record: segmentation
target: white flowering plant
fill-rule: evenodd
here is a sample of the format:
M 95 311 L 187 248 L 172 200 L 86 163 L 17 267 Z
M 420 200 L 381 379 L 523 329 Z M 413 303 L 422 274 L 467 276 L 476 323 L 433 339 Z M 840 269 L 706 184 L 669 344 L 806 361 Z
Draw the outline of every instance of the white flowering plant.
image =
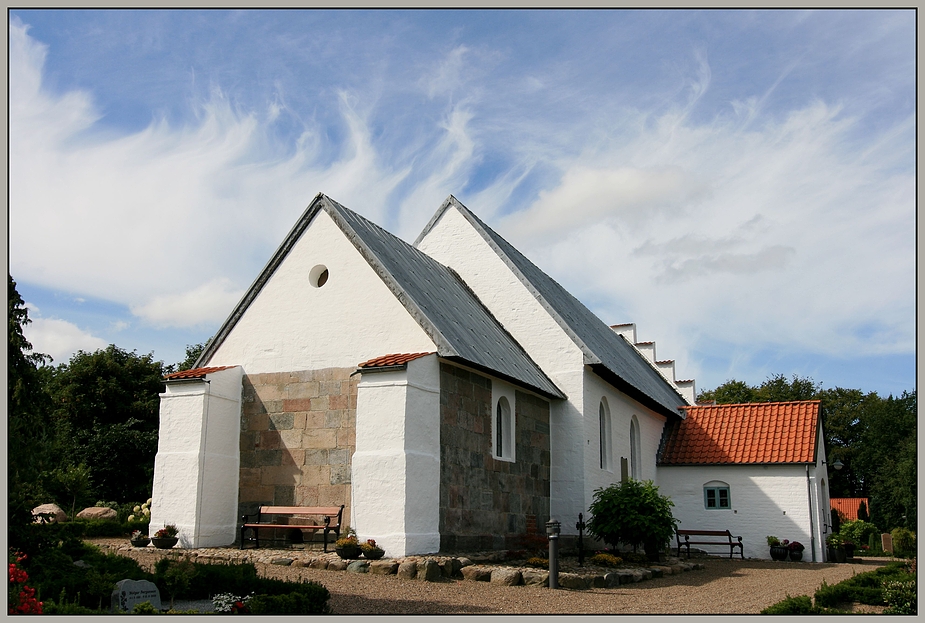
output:
M 133 508 L 133 514 L 129 515 L 127 519 L 128 523 L 141 522 L 149 522 L 151 513 L 150 507 L 151 507 L 152 500 L 150 497 L 147 501 L 140 505 L 135 505 Z
M 223 593 L 217 594 L 212 597 L 213 608 L 216 613 L 229 613 L 246 608 L 247 604 L 254 595 L 254 591 L 248 595 L 243 597 L 235 595 L 231 593 Z

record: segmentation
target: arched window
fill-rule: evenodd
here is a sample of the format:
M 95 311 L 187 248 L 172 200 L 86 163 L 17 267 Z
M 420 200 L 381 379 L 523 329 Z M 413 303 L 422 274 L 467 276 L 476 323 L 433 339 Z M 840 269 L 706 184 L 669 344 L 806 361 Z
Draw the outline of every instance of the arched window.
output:
M 599 406 L 599 436 L 600 458 L 600 466 L 602 470 L 613 471 L 612 450 L 612 433 L 610 413 L 606 403 L 606 399 L 602 399 Z
M 496 408 L 494 426 L 494 437 L 493 452 L 495 457 L 503 459 L 513 460 L 514 457 L 513 452 L 514 445 L 513 435 L 514 431 L 513 420 L 509 400 L 503 396 L 498 399 Z
M 630 429 L 630 476 L 637 481 L 641 475 L 640 458 L 639 424 L 635 415 L 631 418 Z

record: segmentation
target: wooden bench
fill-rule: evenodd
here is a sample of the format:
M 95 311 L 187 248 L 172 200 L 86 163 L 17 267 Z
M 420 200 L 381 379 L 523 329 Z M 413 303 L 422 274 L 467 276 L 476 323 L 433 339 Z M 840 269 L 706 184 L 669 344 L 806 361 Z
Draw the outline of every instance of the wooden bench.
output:
M 313 507 L 269 506 L 260 506 L 256 515 L 243 515 L 241 531 L 241 549 L 244 549 L 245 542 L 253 542 L 259 549 L 259 530 L 263 529 L 304 530 L 323 531 L 324 549 L 327 553 L 328 533 L 333 532 L 339 538 L 344 505 L 339 506 Z M 280 523 L 286 516 L 298 520 L 294 523 Z M 252 530 L 253 537 L 245 538 L 245 530 Z M 320 518 L 314 521 L 304 516 L 312 516 Z M 249 517 L 256 517 L 256 521 L 248 521 Z M 271 522 L 268 518 L 276 519 Z
M 687 558 L 690 558 L 690 545 L 719 545 L 729 547 L 730 559 L 732 558 L 735 548 L 739 548 L 740 556 L 744 559 L 743 545 L 741 536 L 735 537 L 727 530 L 722 531 L 700 530 L 677 530 L 676 534 L 678 549 L 677 555 L 680 556 L 682 546 L 687 547 Z M 690 540 L 692 537 L 712 537 L 712 540 Z M 684 542 L 680 539 L 684 536 Z

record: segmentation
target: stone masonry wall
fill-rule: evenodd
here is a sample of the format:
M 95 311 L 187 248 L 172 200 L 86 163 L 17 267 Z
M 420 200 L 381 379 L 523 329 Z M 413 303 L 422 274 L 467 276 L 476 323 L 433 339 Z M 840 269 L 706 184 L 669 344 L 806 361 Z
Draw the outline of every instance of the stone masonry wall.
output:
M 518 390 L 515 395 L 515 463 L 493 459 L 491 450 L 492 408 L 491 379 L 451 365 L 440 363 L 441 457 L 440 514 L 441 552 L 517 548 L 519 539 L 528 531 L 528 520 L 532 526 L 544 526 L 549 517 L 550 465 L 549 402 Z
M 239 514 L 254 514 L 261 505 L 325 506 L 345 504 L 343 524 L 350 523 L 351 459 L 355 449 L 355 422 L 358 376 L 350 378 L 353 368 L 330 368 L 295 372 L 245 375 L 243 382 L 243 400 L 240 445 L 241 458 L 239 500 Z

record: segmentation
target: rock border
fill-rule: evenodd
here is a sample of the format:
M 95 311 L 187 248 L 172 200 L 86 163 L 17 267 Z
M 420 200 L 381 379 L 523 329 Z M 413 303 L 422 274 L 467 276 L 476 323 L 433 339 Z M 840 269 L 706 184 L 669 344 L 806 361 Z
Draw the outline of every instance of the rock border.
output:
M 510 586 L 535 585 L 549 587 L 549 570 L 510 564 L 504 560 L 504 552 L 482 552 L 466 555 L 415 555 L 396 558 L 342 560 L 333 552 L 324 553 L 320 551 L 218 548 L 156 550 L 152 547 L 136 548 L 128 544 L 94 543 L 97 547 L 119 554 L 142 551 L 165 556 L 183 557 L 198 562 L 207 563 L 244 562 L 379 575 L 395 575 L 400 578 L 434 582 L 454 580 L 481 581 Z M 670 557 L 664 562 L 642 566 L 629 565 L 613 568 L 591 566 L 581 567 L 560 562 L 559 588 L 578 590 L 614 587 L 705 568 L 702 562 L 685 561 Z

